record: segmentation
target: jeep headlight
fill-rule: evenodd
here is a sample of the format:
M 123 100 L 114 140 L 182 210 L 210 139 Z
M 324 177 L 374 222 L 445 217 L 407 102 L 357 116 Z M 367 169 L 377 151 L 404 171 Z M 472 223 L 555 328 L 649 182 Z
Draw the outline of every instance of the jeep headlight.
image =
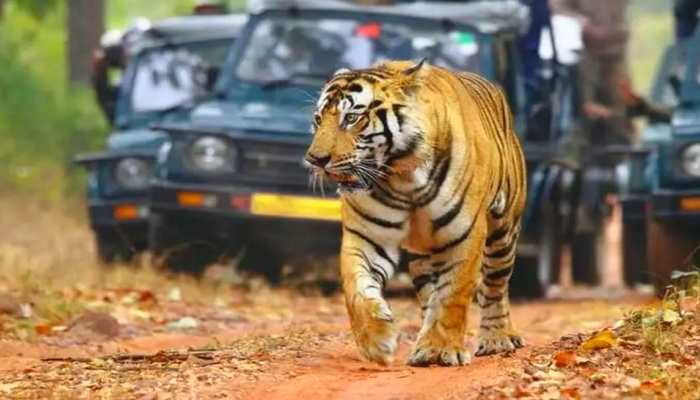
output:
M 152 167 L 151 163 L 145 160 L 137 158 L 124 158 L 117 163 L 114 172 L 117 183 L 123 188 L 129 190 L 139 190 L 147 188 L 152 175 Z
M 681 157 L 681 164 L 684 171 L 689 175 L 696 177 L 700 177 L 700 143 L 695 143 L 686 147 L 683 151 Z
M 191 145 L 189 151 L 190 159 L 193 166 L 197 169 L 209 172 L 219 171 L 232 165 L 233 161 L 233 149 L 229 146 L 225 140 L 215 137 L 209 136 L 205 136 L 195 140 Z

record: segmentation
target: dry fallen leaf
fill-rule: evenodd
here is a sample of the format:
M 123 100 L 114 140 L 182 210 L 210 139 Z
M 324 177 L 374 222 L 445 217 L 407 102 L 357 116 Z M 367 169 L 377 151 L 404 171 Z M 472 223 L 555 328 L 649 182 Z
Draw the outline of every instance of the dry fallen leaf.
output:
M 168 329 L 175 330 L 184 330 L 197 328 L 199 326 L 199 322 L 195 318 L 189 317 L 184 317 L 176 321 L 173 321 L 167 324 Z
M 607 376 L 605 374 L 597 372 L 590 375 L 590 379 L 594 382 L 603 383 L 607 380 Z
M 173 287 L 168 293 L 168 299 L 171 301 L 178 302 L 182 300 L 182 293 L 180 288 L 178 287 Z
M 42 323 L 37 323 L 39 324 L 35 324 L 34 329 L 37 334 L 42 335 L 47 335 L 51 333 L 52 332 L 52 328 L 50 325 Z
M 622 385 L 626 387 L 629 390 L 634 391 L 639 389 L 641 385 L 641 383 L 638 379 L 631 377 L 627 377 L 622 381 Z
M 575 365 L 576 361 L 576 353 L 573 351 L 559 351 L 553 356 L 553 360 L 556 367 L 560 368 L 564 368 L 569 367 Z
M 663 322 L 673 324 L 677 323 L 682 320 L 682 319 L 679 313 L 673 310 L 669 309 L 665 309 L 663 312 L 662 317 Z
M 583 343 L 582 342 L 581 348 L 588 351 L 614 347 L 617 343 L 617 337 L 613 331 L 609 329 L 605 329 L 598 332 L 590 338 Z
M 530 392 L 524 387 L 520 385 L 518 385 L 515 390 L 513 394 L 513 396 L 517 398 L 528 397 L 532 396 L 531 392 Z
M 565 398 L 579 400 L 581 397 L 579 393 L 577 388 L 562 388 L 560 391 L 561 396 Z
M 682 363 L 689 366 L 695 364 L 696 359 L 692 356 L 687 354 L 685 354 L 680 357 L 682 357 L 681 359 Z
M 664 370 L 668 370 L 670 368 L 674 367 L 678 367 L 682 366 L 681 364 L 677 362 L 672 360 L 667 360 L 669 361 L 664 361 L 661 365 L 661 366 Z
M 658 393 L 662 392 L 664 388 L 664 384 L 660 381 L 656 380 L 651 380 L 647 381 L 641 382 L 640 387 L 639 389 L 643 392 L 652 393 Z

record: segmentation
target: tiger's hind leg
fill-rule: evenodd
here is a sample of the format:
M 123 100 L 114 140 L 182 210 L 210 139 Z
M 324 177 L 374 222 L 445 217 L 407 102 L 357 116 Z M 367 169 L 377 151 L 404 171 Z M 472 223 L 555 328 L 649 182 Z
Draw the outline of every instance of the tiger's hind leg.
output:
M 432 364 L 447 366 L 465 365 L 471 363 L 471 354 L 465 345 L 464 339 L 466 331 L 470 301 L 475 287 L 476 279 L 464 279 L 459 275 L 467 275 L 466 271 L 471 270 L 475 271 L 479 266 L 463 260 L 448 261 L 429 261 L 430 272 L 423 274 L 415 274 L 413 267 L 411 271 L 422 311 L 422 326 L 413 350 L 409 356 L 408 364 L 415 366 L 426 366 Z
M 408 359 L 408 364 L 415 366 L 426 366 L 432 364 L 455 366 L 469 364 L 472 358 L 465 342 L 469 308 L 475 291 L 482 258 L 482 250 L 486 234 L 485 222 L 481 220 L 466 232 L 462 239 L 454 240 L 433 252 L 430 257 L 417 264 L 409 264 L 409 271 L 418 290 L 418 295 L 423 311 L 422 326 L 413 349 Z
M 515 224 L 515 228 L 506 226 L 492 230 L 485 246 L 482 268 L 482 278 L 476 293 L 476 300 L 481 309 L 481 319 L 477 349 L 475 355 L 480 356 L 511 351 L 523 346 L 523 340 L 514 330 L 511 322 L 508 292 L 508 285 L 513 269 L 516 252 L 516 247 L 519 231 L 519 224 Z

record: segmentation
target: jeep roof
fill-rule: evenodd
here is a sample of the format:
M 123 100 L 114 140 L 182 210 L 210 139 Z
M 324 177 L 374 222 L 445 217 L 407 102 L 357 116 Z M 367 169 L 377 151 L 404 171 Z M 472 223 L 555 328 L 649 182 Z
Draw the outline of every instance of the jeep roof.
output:
M 251 14 L 258 14 L 271 9 L 283 10 L 288 9 L 342 11 L 353 11 L 370 13 L 374 14 L 401 15 L 439 20 L 467 25 L 482 33 L 494 33 L 500 31 L 516 31 L 523 33 L 528 29 L 530 22 L 529 8 L 516 0 L 484 0 L 465 3 L 443 2 L 423 2 L 403 3 L 392 5 L 359 5 L 339 0 L 250 0 L 248 9 Z
M 126 39 L 129 54 L 137 53 L 145 47 L 162 44 L 164 42 L 174 43 L 184 41 L 190 42 L 195 41 L 222 39 L 237 37 L 248 19 L 246 14 L 229 14 L 225 15 L 197 15 L 174 17 L 156 22 L 144 29 L 135 31 Z

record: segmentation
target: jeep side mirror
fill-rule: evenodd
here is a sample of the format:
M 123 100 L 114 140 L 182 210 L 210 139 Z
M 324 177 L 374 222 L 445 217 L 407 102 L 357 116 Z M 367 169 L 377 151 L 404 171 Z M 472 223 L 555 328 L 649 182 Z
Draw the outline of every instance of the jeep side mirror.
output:
M 91 79 L 93 88 L 97 102 L 103 113 L 110 124 L 114 124 L 114 119 L 118 92 L 118 88 L 110 82 L 109 70 L 111 66 L 110 61 L 106 53 L 103 49 L 98 49 L 94 51 L 92 61 L 92 75 Z
M 114 38 L 103 38 L 103 42 L 98 48 L 94 50 L 92 55 L 91 78 L 94 92 L 99 106 L 110 124 L 114 124 L 117 99 L 119 91 L 119 86 L 110 75 L 110 71 L 116 69 L 124 71 L 125 65 L 125 50 L 121 40 L 115 41 Z M 114 32 L 109 32 L 104 36 L 114 35 Z

